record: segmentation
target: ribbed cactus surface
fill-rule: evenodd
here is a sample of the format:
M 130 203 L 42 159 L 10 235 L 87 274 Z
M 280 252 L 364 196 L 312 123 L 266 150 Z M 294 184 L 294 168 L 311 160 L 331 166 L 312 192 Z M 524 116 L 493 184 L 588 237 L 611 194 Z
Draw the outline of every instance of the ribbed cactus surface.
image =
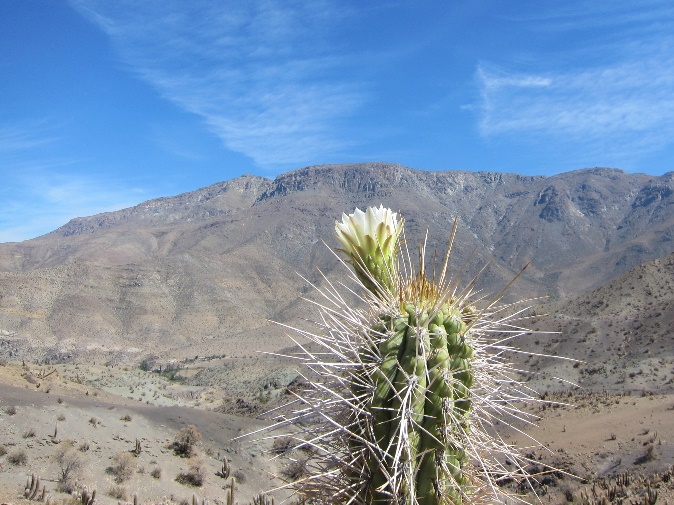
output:
M 461 488 L 467 482 L 462 470 L 468 456 L 464 448 L 469 431 L 470 391 L 474 378 L 470 363 L 473 351 L 468 330 L 471 316 L 448 303 L 436 308 L 426 308 L 407 301 L 397 317 L 381 315 L 382 322 L 373 328 L 383 338 L 379 346 L 381 361 L 375 373 L 373 394 L 364 414 L 372 418 L 372 434 L 384 457 L 370 460 L 372 480 L 367 493 L 372 502 L 390 503 L 399 501 L 426 505 L 437 504 L 462 503 Z M 390 476 L 395 475 L 395 464 L 407 466 L 404 485 L 397 492 L 391 484 Z M 396 492 L 403 494 L 393 497 Z
M 517 404 L 539 400 L 535 395 L 515 380 L 503 355 L 511 350 L 510 340 L 529 331 L 517 325 L 517 310 L 511 316 L 501 312 L 518 304 L 496 307 L 500 294 L 478 310 L 471 301 L 474 279 L 465 286 L 449 274 L 449 257 L 458 222 L 454 223 L 445 257 L 428 277 L 421 247 L 418 264 L 413 266 L 408 249 L 403 249 L 403 220 L 390 210 L 380 207 L 345 215 L 335 228 L 345 263 L 351 266 L 355 287 L 347 287 L 346 279 L 326 280 L 326 288 L 317 290 L 322 295 L 320 332 L 294 330 L 314 343 L 319 350 L 304 349 L 299 358 L 309 370 L 306 376 L 309 387 L 296 395 L 295 410 L 281 416 L 274 428 L 295 425 L 298 448 L 310 448 L 313 455 L 306 463 L 309 476 L 291 484 L 300 495 L 320 503 L 349 504 L 452 505 L 502 502 L 503 495 L 495 479 L 520 478 L 528 461 L 492 431 L 495 419 L 513 416 L 521 421 L 535 417 L 517 409 Z M 505 466 L 505 461 L 515 462 L 512 469 Z M 498 331 L 506 331 L 506 337 L 496 335 Z

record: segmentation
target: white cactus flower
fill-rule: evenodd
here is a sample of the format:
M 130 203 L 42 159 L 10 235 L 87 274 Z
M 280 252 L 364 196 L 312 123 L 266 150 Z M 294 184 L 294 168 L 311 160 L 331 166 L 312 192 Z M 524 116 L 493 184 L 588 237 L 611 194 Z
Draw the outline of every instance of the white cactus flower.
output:
M 404 219 L 398 219 L 398 214 L 380 204 L 380 208 L 370 207 L 364 212 L 357 208 L 354 213 L 349 215 L 343 214 L 341 223 L 337 221 L 335 229 L 337 238 L 343 246 L 342 252 L 348 255 L 350 261 L 354 266 L 358 275 L 367 287 L 373 292 L 377 292 L 377 286 L 390 289 L 392 280 L 395 275 L 395 256 L 398 239 L 403 229 Z

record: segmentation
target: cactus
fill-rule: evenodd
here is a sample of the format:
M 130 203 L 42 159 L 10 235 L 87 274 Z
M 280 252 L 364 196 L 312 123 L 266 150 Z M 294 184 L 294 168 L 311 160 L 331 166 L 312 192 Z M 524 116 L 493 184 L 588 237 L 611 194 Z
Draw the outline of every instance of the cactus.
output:
M 254 497 L 252 502 L 251 505 L 274 505 L 274 500 L 273 498 L 269 498 L 266 494 L 262 493 Z
M 35 499 L 40 489 L 40 478 L 33 473 L 28 480 L 24 490 L 24 497 L 31 501 Z
M 221 469 L 215 474 L 224 479 L 228 479 L 230 475 L 231 469 L 230 465 L 226 458 L 223 458 Z
M 517 409 L 517 403 L 538 401 L 537 395 L 513 380 L 504 356 L 513 337 L 529 332 L 517 325 L 520 310 L 498 305 L 505 288 L 479 310 L 473 303 L 474 278 L 460 290 L 460 280 L 449 275 L 449 261 L 458 221 L 452 227 L 447 252 L 439 266 L 434 262 L 430 277 L 425 266 L 425 247 L 420 247 L 418 266 L 412 265 L 410 252 L 404 249 L 403 220 L 384 206 L 344 215 L 335 228 L 344 264 L 350 265 L 356 287 L 340 293 L 339 284 L 326 280 L 327 288 L 317 289 L 322 296 L 320 332 L 296 331 L 322 348 L 322 352 L 306 351 L 300 357 L 316 379 L 307 391 L 299 393 L 295 410 L 283 416 L 274 428 L 291 425 L 304 432 L 303 440 L 315 449 L 316 459 L 308 464 L 311 475 L 291 484 L 302 497 L 329 503 L 420 505 L 455 505 L 503 501 L 497 479 L 521 478 L 528 460 L 493 433 L 493 419 L 511 416 L 529 421 L 534 417 Z M 502 464 L 506 458 L 514 463 L 514 472 Z M 354 295 L 361 307 L 351 306 Z M 511 335 L 497 335 L 497 329 Z
M 226 491 L 226 499 L 225 501 L 226 505 L 235 505 L 236 501 L 235 500 L 235 480 L 236 479 L 232 478 L 229 486 L 227 486 L 226 489 L 228 487 L 228 491 Z
M 80 500 L 81 505 L 94 505 L 96 496 L 96 492 L 95 488 L 90 494 L 86 488 L 85 487 L 82 491 L 81 495 Z

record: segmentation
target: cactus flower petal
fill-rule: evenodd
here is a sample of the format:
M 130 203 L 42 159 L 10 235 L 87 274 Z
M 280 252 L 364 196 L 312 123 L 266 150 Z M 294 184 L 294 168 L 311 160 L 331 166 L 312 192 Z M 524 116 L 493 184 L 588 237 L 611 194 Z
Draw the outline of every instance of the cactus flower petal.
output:
M 343 247 L 341 251 L 347 255 L 349 261 L 354 267 L 357 274 L 365 286 L 376 294 L 382 289 L 391 290 L 396 269 L 395 256 L 398 239 L 402 231 L 403 225 L 403 220 L 398 218 L 396 213 L 380 204 L 380 208 L 368 207 L 365 212 L 359 209 L 349 215 L 343 214 L 341 223 L 336 221 L 335 229 L 337 238 Z

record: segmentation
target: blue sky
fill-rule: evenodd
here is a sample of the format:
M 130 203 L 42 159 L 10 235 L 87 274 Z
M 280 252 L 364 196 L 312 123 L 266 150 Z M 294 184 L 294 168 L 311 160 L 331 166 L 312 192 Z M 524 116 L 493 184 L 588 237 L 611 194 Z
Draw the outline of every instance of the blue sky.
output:
M 248 173 L 269 177 L 307 165 L 384 160 L 426 170 L 484 170 L 546 175 L 593 166 L 607 166 L 658 175 L 674 169 L 674 3 L 668 0 L 546 1 L 459 0 L 455 1 L 241 0 L 3 0 L 0 4 L 0 184 L 0 242 L 25 240 L 50 231 L 71 219 L 130 206 L 151 198 L 176 194 Z

